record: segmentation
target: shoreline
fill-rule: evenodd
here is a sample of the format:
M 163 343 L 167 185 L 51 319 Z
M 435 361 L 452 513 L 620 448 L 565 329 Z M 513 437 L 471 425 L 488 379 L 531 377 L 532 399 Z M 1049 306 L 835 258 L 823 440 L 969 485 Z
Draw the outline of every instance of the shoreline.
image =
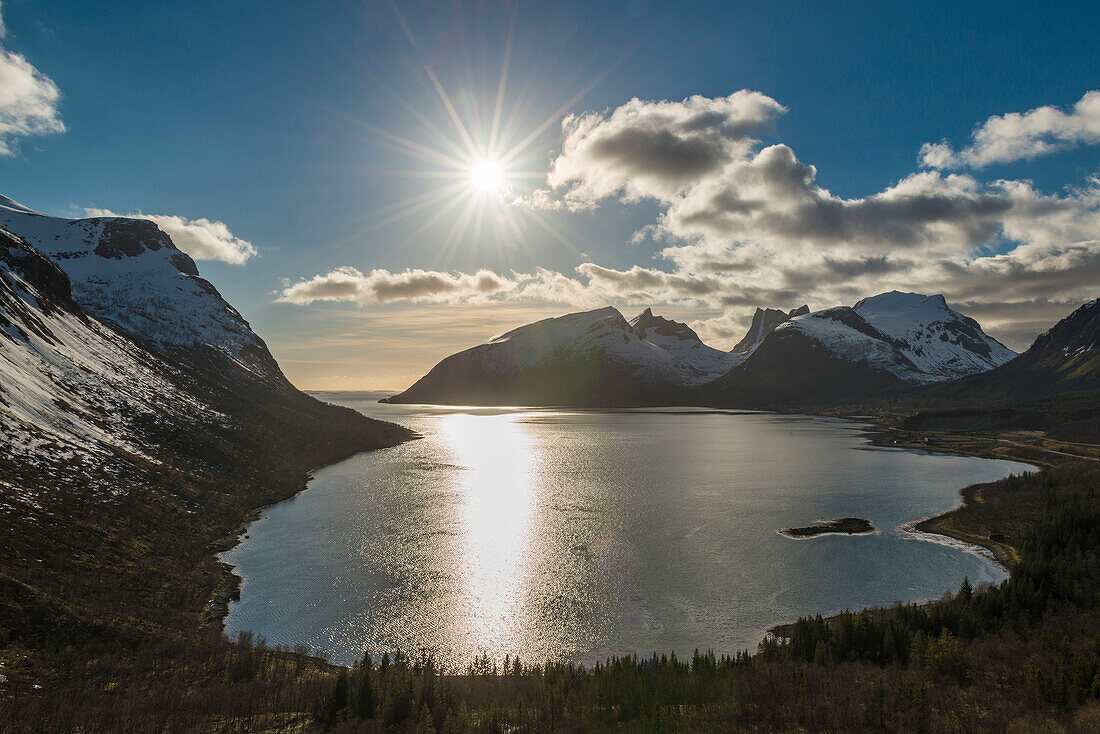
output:
M 243 578 L 234 572 L 235 566 L 222 561 L 221 556 L 239 545 L 249 526 L 260 518 L 267 509 L 292 499 L 308 488 L 316 471 L 337 464 L 360 454 L 392 447 L 386 446 L 358 451 L 309 470 L 296 491 L 288 497 L 253 509 L 243 519 L 239 528 L 217 540 L 214 556 L 221 570 L 222 582 L 208 603 L 204 613 L 204 628 L 224 635 L 231 602 L 239 600 Z M 1013 461 L 1040 469 L 1033 461 L 1005 455 L 988 450 L 962 450 L 930 445 L 923 441 L 897 440 L 898 431 L 882 424 L 879 419 L 869 416 L 842 416 L 807 412 L 797 414 L 812 417 L 837 419 L 862 426 L 867 445 L 883 448 L 893 448 L 931 454 L 944 454 Z M 989 551 L 993 564 L 1011 575 L 1011 557 L 1016 551 L 990 540 L 942 528 L 940 523 L 973 500 L 966 492 L 970 487 L 962 487 L 957 491 L 961 500 L 958 506 L 937 515 L 908 523 L 901 527 L 915 534 L 937 535 L 972 547 Z M 879 529 L 873 528 L 867 531 L 855 533 L 829 531 L 797 538 L 776 529 L 779 534 L 794 540 L 811 540 L 831 534 L 858 536 L 880 533 Z M 794 622 L 783 622 L 767 627 L 763 637 L 782 636 L 780 632 L 793 626 Z M 779 415 L 796 414 L 785 411 L 737 411 L 749 414 L 772 413 Z M 889 611 L 890 607 L 867 607 L 856 611 Z M 932 597 L 915 603 L 921 606 L 939 601 Z M 422 437 L 419 433 L 395 444 L 396 446 Z M 827 616 L 826 621 L 837 618 L 847 611 Z
M 1001 452 L 994 451 L 992 441 L 984 441 L 977 447 L 968 444 L 970 451 L 962 447 L 949 447 L 929 443 L 923 435 L 919 441 L 910 435 L 917 432 L 901 432 L 884 425 L 872 416 L 831 416 L 827 416 L 864 424 L 866 428 L 864 435 L 871 446 L 928 453 L 1014 461 L 1039 470 L 1043 466 L 1034 463 L 1034 459 L 1008 456 Z M 993 563 L 1008 574 L 1012 573 L 1013 558 L 1018 555 L 1015 548 L 988 538 L 964 533 L 943 527 L 943 523 L 951 516 L 975 501 L 972 485 L 958 489 L 960 504 L 956 507 L 936 515 L 904 524 L 900 528 L 915 535 L 922 534 L 936 536 L 954 541 L 977 551 L 981 549 L 988 551 Z M 787 637 L 795 622 L 783 622 L 768 628 L 765 635 L 776 637 Z M 855 611 L 870 611 L 880 613 L 889 613 L 892 607 L 866 607 Z M 938 599 L 933 598 L 915 602 L 919 607 L 935 603 Z M 838 618 L 844 613 L 855 613 L 847 610 L 823 618 L 828 622 Z M 928 542 L 940 542 L 928 537 Z
M 960 505 L 950 510 L 906 524 L 903 528 L 915 534 L 937 535 L 976 548 L 984 549 L 990 553 L 995 564 L 1009 574 L 1018 552 L 1010 545 L 986 537 L 964 533 L 944 527 L 944 522 L 960 510 L 976 501 L 972 486 L 959 488 Z M 984 440 L 976 450 L 967 450 L 963 447 L 945 447 L 927 442 L 927 436 L 918 442 L 905 434 L 901 435 L 902 441 L 898 441 L 898 432 L 888 427 L 872 422 L 871 427 L 867 432 L 869 443 L 874 446 L 935 453 L 1012 461 L 1026 465 L 1035 470 L 1044 468 L 1030 457 L 1014 457 L 994 450 L 990 442 Z
M 308 470 L 294 493 L 286 497 L 249 510 L 242 519 L 237 529 L 219 538 L 212 544 L 214 559 L 220 570 L 221 582 L 204 607 L 202 629 L 225 635 L 225 623 L 230 611 L 231 602 L 240 600 L 241 587 L 244 579 L 233 570 L 237 567 L 222 560 L 222 555 L 237 547 L 248 532 L 250 525 L 262 518 L 264 512 L 270 508 L 293 499 L 309 488 L 309 484 L 315 477 L 316 472 L 326 467 L 338 464 L 360 454 L 391 448 L 423 437 L 420 433 L 412 432 L 411 436 L 392 445 L 363 449 Z

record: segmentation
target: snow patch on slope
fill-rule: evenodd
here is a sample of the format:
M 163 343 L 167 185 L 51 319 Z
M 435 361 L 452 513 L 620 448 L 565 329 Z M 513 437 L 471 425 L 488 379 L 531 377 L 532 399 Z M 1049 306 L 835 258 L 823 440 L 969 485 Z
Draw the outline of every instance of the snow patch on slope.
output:
M 41 214 L 0 195 L 0 226 L 25 240 L 60 266 L 71 279 L 74 298 L 88 312 L 164 352 L 176 355 L 197 348 L 211 350 L 227 361 L 262 379 L 281 379 L 281 375 L 265 344 L 207 280 L 201 278 L 193 260 L 175 247 L 170 238 L 150 221 L 114 217 L 102 217 L 70 220 Z
M 33 464 L 77 463 L 92 466 L 118 451 L 156 462 L 135 437 L 134 423 L 168 415 L 219 417 L 192 397 L 180 391 L 163 374 L 170 369 L 165 363 L 92 317 L 58 303 L 55 295 L 42 292 L 26 275 L 29 268 L 41 268 L 47 263 L 24 243 L 0 229 L 0 433 L 10 457 L 19 457 Z

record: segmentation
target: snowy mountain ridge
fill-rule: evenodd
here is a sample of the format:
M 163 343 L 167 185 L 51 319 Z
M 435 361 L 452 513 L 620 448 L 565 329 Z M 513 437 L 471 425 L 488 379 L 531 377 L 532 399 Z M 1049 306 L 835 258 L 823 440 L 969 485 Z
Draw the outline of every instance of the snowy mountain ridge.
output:
M 708 347 L 688 325 L 654 315 L 649 307 L 629 322 L 612 306 L 548 319 L 522 326 L 443 360 L 405 392 L 391 398 L 390 402 L 429 402 L 481 404 L 657 404 L 683 402 L 721 403 L 729 395 L 741 403 L 783 401 L 785 392 L 828 402 L 830 387 L 823 383 L 819 395 L 814 396 L 815 374 L 843 386 L 840 394 L 856 397 L 866 390 L 881 391 L 903 384 L 919 384 L 957 378 L 994 368 L 1014 357 L 1014 353 L 984 333 L 977 322 L 950 309 L 943 297 L 893 291 L 861 300 L 854 307 L 840 306 L 810 313 L 807 305 L 789 311 L 757 309 L 747 334 L 729 353 Z
M 838 357 L 886 371 L 907 382 L 924 383 L 958 378 L 997 367 L 1016 356 L 1014 352 L 984 333 L 977 322 L 951 309 L 942 295 L 927 296 L 920 294 L 892 291 L 860 300 L 852 308 L 841 306 L 799 316 L 777 327 L 774 334 L 781 336 L 796 332 L 816 342 Z
M 544 362 L 571 357 L 581 358 L 596 354 L 639 379 L 662 385 L 687 385 L 700 384 L 727 372 L 744 358 L 705 345 L 691 329 L 684 324 L 655 316 L 649 308 L 629 322 L 616 308 L 607 307 L 541 320 L 509 331 L 463 353 L 475 356 L 489 373 L 502 376 L 533 368 Z
M 0 196 L 0 227 L 21 238 L 64 270 L 72 285 L 73 297 L 87 312 L 160 351 L 193 361 L 202 360 L 229 374 L 235 371 L 276 385 L 286 381 L 264 343 L 241 316 L 198 271 L 193 260 L 177 248 L 163 231 L 147 220 L 116 217 L 69 219 L 40 214 L 6 197 Z

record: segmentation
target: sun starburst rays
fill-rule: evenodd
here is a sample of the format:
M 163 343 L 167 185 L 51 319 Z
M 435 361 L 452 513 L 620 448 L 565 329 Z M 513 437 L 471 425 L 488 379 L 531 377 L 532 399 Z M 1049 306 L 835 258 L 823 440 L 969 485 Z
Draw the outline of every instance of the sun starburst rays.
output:
M 486 84 L 479 84 L 476 64 L 450 66 L 443 78 L 426 58 L 415 34 L 395 5 L 391 4 L 415 60 L 413 68 L 422 70 L 419 103 L 388 85 L 383 88 L 406 118 L 407 124 L 386 129 L 360 121 L 372 144 L 393 152 L 409 161 L 410 166 L 385 171 L 387 176 L 408 181 L 398 189 L 412 192 L 385 207 L 364 213 L 366 227 L 378 230 L 405 222 L 397 249 L 431 236 L 437 266 L 451 267 L 482 266 L 490 254 L 502 263 L 529 265 L 537 247 L 550 242 L 566 251 L 579 254 L 574 235 L 561 216 L 519 205 L 529 192 L 545 182 L 547 173 L 543 156 L 534 149 L 543 135 L 606 76 L 606 71 L 581 86 L 551 113 L 543 118 L 548 91 L 556 82 L 540 71 L 513 79 L 517 19 L 515 13 L 509 18 L 497 74 Z M 444 78 L 459 78 L 457 91 L 448 88 Z

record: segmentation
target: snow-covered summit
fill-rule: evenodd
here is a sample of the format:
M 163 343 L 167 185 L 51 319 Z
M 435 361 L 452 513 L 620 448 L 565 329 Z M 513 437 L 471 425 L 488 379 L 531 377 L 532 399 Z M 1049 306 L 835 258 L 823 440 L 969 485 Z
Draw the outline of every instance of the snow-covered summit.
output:
M 628 323 L 639 338 L 663 349 L 673 356 L 683 371 L 682 384 L 695 385 L 710 381 L 727 372 L 741 362 L 745 355 L 730 353 L 708 346 L 698 337 L 697 333 L 686 324 L 654 315 L 649 307 Z
M 736 357 L 705 345 L 688 325 L 655 316 L 649 308 L 629 322 L 613 306 L 543 320 L 517 328 L 468 351 L 477 351 L 479 358 L 489 371 L 499 374 L 532 367 L 566 353 L 577 356 L 596 353 L 638 378 L 658 384 L 685 385 L 700 384 L 728 371 L 740 360 Z
M 992 369 L 1012 359 L 1015 353 L 984 332 L 976 321 L 951 309 L 942 295 L 927 295 L 892 291 L 861 300 L 852 307 L 837 307 L 795 317 L 775 330 L 777 334 L 799 333 L 813 340 L 839 358 L 889 372 L 906 382 L 923 383 L 957 378 Z
M 241 315 L 221 297 L 212 284 L 200 277 L 194 261 L 173 244 L 170 237 L 148 220 L 117 217 L 69 219 L 41 214 L 0 195 L 0 227 L 20 237 L 59 266 L 71 279 L 73 298 L 89 313 L 163 352 L 224 371 L 238 369 L 262 380 L 281 383 L 285 380 L 263 341 L 255 334 Z

